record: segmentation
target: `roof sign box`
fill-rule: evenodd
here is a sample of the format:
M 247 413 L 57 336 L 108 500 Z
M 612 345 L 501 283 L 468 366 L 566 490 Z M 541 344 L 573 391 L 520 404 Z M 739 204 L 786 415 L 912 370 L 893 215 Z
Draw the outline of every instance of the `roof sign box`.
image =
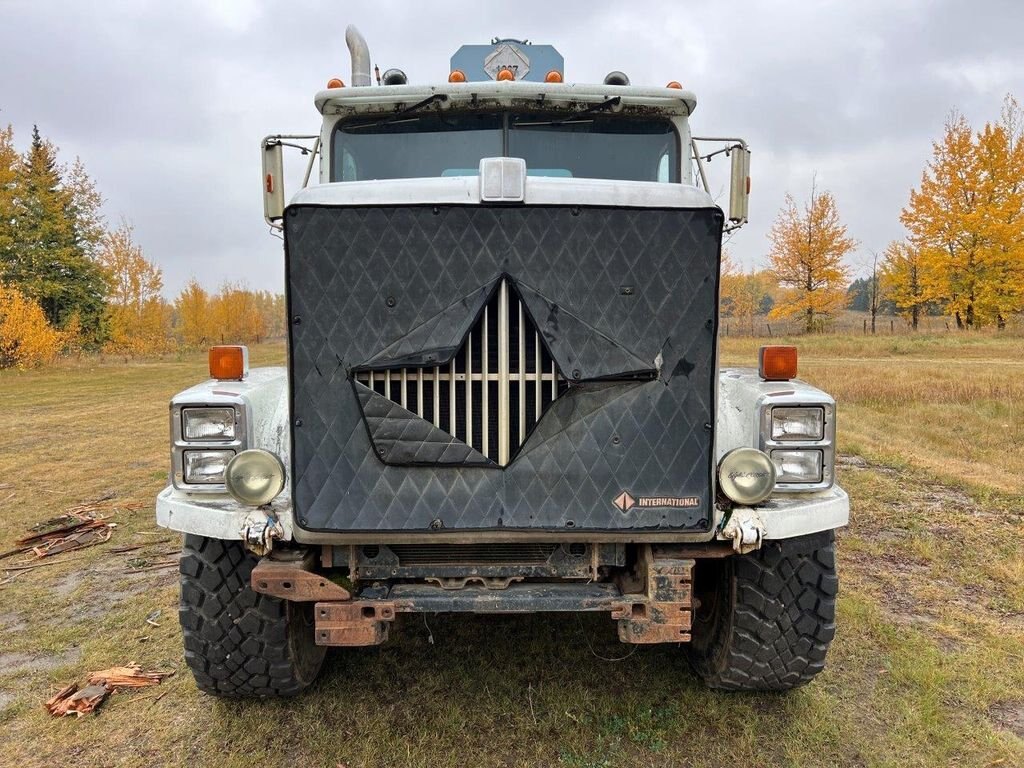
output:
M 479 81 L 496 80 L 500 71 L 504 69 L 510 70 L 517 80 L 539 82 L 544 82 L 546 74 L 553 69 L 564 75 L 564 59 L 554 47 L 549 45 L 534 45 L 525 40 L 505 39 L 495 38 L 490 45 L 464 45 L 451 57 L 451 70 L 460 70 L 465 74 L 468 81 Z

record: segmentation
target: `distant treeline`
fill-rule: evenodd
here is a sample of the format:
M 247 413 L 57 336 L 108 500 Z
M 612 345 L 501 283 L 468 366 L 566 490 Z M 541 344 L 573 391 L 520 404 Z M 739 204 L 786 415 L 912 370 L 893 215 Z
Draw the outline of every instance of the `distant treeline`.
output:
M 768 319 L 799 318 L 804 333 L 834 329 L 836 316 L 847 307 L 868 312 L 872 319 L 894 309 L 915 331 L 924 316 L 948 315 L 957 328 L 970 329 L 990 326 L 1001 329 L 1024 312 L 1024 114 L 1013 96 L 1007 95 L 999 119 L 974 132 L 965 117 L 954 112 L 947 121 L 942 139 L 933 143 L 933 156 L 900 216 L 907 233 L 904 239 L 889 244 L 883 254 L 872 254 L 870 275 L 852 282 L 848 257 L 859 246 L 841 222 L 835 198 L 812 183 L 810 201 L 800 207 L 789 194 L 769 236 L 771 247 L 767 269 L 742 272 L 726 257 L 723 261 L 721 296 L 723 317 L 738 319 L 735 328 L 753 327 L 755 317 L 767 314 Z
M 63 353 L 80 350 L 135 355 L 162 353 L 178 347 L 200 346 L 225 340 L 248 342 L 284 335 L 284 296 L 251 290 L 242 285 L 226 284 L 210 294 L 193 279 L 172 303 L 163 298 L 162 270 L 146 259 L 127 221 L 108 229 L 101 213 L 102 197 L 79 159 L 68 165 L 58 162 L 58 149 L 34 128 L 29 146 L 23 154 L 16 151 L 12 126 L 0 130 L 0 367 L 31 367 L 47 363 Z

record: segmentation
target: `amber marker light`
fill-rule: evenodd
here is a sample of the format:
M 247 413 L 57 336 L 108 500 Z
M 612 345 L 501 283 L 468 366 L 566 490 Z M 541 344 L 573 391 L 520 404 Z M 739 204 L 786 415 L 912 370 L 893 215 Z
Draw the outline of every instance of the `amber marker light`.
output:
M 248 372 L 248 348 L 241 345 L 212 346 L 209 351 L 209 370 L 211 378 L 219 380 L 242 380 Z
M 506 68 L 499 71 L 496 78 L 499 81 L 511 81 L 515 80 L 515 75 L 511 70 Z
M 463 83 L 467 82 L 466 74 L 462 71 L 457 69 L 451 72 L 448 79 L 449 83 Z
M 555 70 L 551 70 L 546 74 L 545 78 L 545 82 L 552 83 L 563 83 L 563 76 L 559 71 Z
M 338 78 L 331 78 L 327 83 L 327 88 L 330 89 L 341 88 L 345 86 L 342 80 Z
M 668 83 L 666 87 L 672 89 L 682 89 L 682 84 L 678 81 L 673 80 Z
M 759 351 L 759 376 L 766 381 L 787 381 L 796 377 L 798 368 L 798 361 L 797 348 L 793 346 L 770 345 L 761 347 Z

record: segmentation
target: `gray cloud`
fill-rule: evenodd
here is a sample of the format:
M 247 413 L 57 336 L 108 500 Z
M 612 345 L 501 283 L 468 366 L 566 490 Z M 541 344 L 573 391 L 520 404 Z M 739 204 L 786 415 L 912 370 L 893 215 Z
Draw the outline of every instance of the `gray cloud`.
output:
M 734 236 L 728 247 L 744 265 L 763 263 L 767 232 L 787 190 L 805 197 L 813 175 L 835 194 L 851 233 L 863 243 L 854 264 L 902 233 L 897 214 L 919 176 L 950 109 L 956 107 L 977 125 L 997 116 L 1001 98 L 1009 90 L 1024 98 L 1024 54 L 1019 43 L 1024 7 L 1016 2 L 749 2 L 731 8 L 720 4 L 551 2 L 519 1 L 511 13 L 507 4 L 364 2 L 249 3 L 245 1 L 157 3 L 0 2 L 0 122 L 12 122 L 22 147 L 34 122 L 61 147 L 66 160 L 79 154 L 104 193 L 108 218 L 129 217 L 147 254 L 164 268 L 167 292 L 174 295 L 192 274 L 209 284 L 241 279 L 254 288 L 280 290 L 283 271 L 280 241 L 267 235 L 261 218 L 258 143 L 265 133 L 318 130 L 312 96 L 332 76 L 350 77 L 342 33 L 347 22 L 359 24 L 380 67 L 401 66 L 415 83 L 444 80 L 450 56 L 460 44 L 485 42 L 497 34 L 555 44 L 565 57 L 568 80 L 599 81 L 610 69 L 623 69 L 637 83 L 680 81 L 697 93 L 696 133 L 743 135 L 754 147 L 752 223 Z M 712 164 L 719 187 L 726 163 Z

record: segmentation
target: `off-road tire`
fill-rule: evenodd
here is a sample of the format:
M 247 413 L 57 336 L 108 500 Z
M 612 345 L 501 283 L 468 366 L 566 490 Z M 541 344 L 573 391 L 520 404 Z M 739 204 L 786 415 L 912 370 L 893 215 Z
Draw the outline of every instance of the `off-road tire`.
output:
M 785 690 L 808 683 L 824 668 L 826 653 L 835 633 L 835 606 L 838 584 L 832 530 L 802 537 L 768 542 L 753 553 L 698 563 L 694 584 L 695 597 L 701 602 L 694 614 L 692 640 L 687 651 L 693 668 L 711 688 L 742 691 Z
M 323 662 L 326 649 L 315 645 L 312 604 L 292 603 L 255 592 L 250 585 L 250 574 L 258 559 L 239 543 L 186 534 L 180 566 L 181 595 L 179 617 L 184 637 L 185 658 L 200 690 L 220 696 L 241 697 L 291 696 L 300 693 L 314 681 Z

